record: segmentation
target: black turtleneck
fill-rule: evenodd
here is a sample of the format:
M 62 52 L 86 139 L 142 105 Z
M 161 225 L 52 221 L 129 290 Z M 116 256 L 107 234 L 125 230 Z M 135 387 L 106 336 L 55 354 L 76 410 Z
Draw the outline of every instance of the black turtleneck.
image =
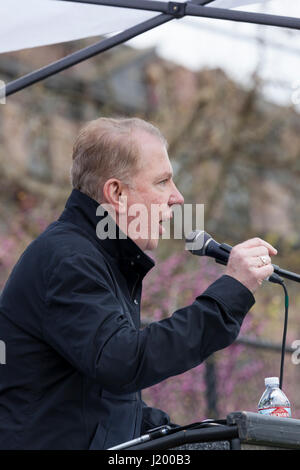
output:
M 123 233 L 120 237 L 121 230 L 116 223 L 116 239 L 109 238 L 103 239 L 98 238 L 96 232 L 97 225 L 103 217 L 109 217 L 111 225 L 115 223 L 106 213 L 102 216 L 98 216 L 96 212 L 99 206 L 99 203 L 77 189 L 73 189 L 70 196 L 67 201 L 64 211 L 58 220 L 61 221 L 66 221 L 78 226 L 82 230 L 96 243 L 103 253 L 105 253 L 119 262 L 121 269 L 126 272 L 134 266 L 134 269 L 140 273 L 143 278 L 155 264 L 154 260 L 143 251 L 139 247 L 134 241 Z

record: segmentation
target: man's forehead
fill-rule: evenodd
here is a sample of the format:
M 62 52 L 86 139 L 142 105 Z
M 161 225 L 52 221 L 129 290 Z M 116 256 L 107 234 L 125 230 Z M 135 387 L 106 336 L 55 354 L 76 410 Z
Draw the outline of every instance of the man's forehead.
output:
M 169 158 L 166 146 L 159 138 L 159 137 L 143 131 L 139 133 L 139 137 L 137 140 L 139 152 L 139 157 L 141 167 L 149 167 L 149 165 L 153 168 L 154 166 L 159 167 L 159 171 L 172 171 L 172 169 Z
M 142 152 L 146 150 L 149 147 L 153 148 L 152 149 L 156 148 L 158 150 L 162 149 L 167 150 L 166 147 L 165 143 L 161 140 L 159 136 L 151 133 L 143 129 L 134 129 L 133 132 L 132 136 L 136 143 L 140 148 Z
M 173 178 L 173 173 L 172 169 L 165 171 L 161 172 L 160 170 L 159 175 L 159 177 L 162 179 L 168 179 Z

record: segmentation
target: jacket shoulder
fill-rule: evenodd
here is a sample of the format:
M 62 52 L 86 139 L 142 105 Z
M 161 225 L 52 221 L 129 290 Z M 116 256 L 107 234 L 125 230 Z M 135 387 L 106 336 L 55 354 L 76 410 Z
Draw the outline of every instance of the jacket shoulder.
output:
M 79 227 L 71 223 L 65 222 L 55 221 L 36 239 L 37 245 L 41 248 L 48 254 L 55 258 L 60 259 L 78 254 L 100 257 L 104 257 L 97 245 L 97 239 L 93 240 L 91 236 L 86 233 Z

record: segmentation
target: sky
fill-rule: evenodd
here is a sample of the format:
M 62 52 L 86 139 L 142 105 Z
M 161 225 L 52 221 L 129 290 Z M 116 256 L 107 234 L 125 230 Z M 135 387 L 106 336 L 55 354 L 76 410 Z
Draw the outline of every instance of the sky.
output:
M 126 43 L 137 48 L 151 47 L 155 46 L 158 54 L 165 58 L 195 70 L 205 67 L 213 68 L 220 67 L 232 78 L 246 86 L 251 83 L 253 73 L 256 71 L 264 81 L 263 91 L 268 99 L 279 104 L 292 105 L 300 112 L 300 31 L 286 29 L 268 26 L 261 26 L 214 19 L 196 18 L 187 17 L 167 23 Z M 242 10 L 282 15 L 300 17 L 300 0 L 272 0 L 263 5 L 259 4 L 241 8 Z

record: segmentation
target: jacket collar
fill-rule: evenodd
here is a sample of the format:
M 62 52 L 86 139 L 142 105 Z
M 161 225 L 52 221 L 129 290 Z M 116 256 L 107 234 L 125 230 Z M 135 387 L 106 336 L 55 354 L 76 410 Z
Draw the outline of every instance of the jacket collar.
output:
M 103 240 L 98 237 L 96 231 L 97 225 L 102 218 L 107 215 L 106 211 L 103 216 L 96 215 L 97 208 L 99 207 L 99 203 L 77 189 L 73 189 L 66 203 L 65 208 L 58 220 L 62 220 L 68 221 L 78 226 L 89 234 L 89 236 L 94 238 L 102 249 L 112 257 L 118 261 L 122 268 L 128 268 L 129 266 L 140 272 L 144 277 L 149 270 L 153 268 L 155 264 L 154 260 L 147 255 L 144 251 L 140 249 L 136 243 L 122 232 L 123 238 L 119 237 L 121 230 L 111 217 L 110 222 L 116 227 L 116 239 L 108 238 Z

